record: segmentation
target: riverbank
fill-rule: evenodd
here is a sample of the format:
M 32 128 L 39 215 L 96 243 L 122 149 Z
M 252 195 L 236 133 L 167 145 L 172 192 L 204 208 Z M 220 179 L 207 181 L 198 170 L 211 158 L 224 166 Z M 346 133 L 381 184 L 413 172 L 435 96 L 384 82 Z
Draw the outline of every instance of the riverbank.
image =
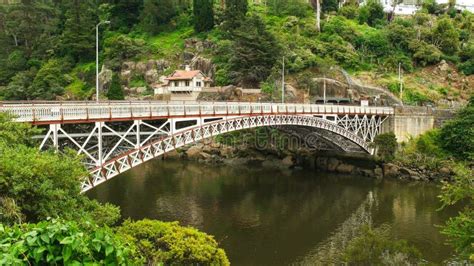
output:
M 412 166 L 407 166 L 397 161 L 388 163 L 380 161 L 371 155 L 354 153 L 354 154 L 326 151 L 316 151 L 305 148 L 300 148 L 295 150 L 259 149 L 249 145 L 244 144 L 233 146 L 223 144 L 213 139 L 208 139 L 193 145 L 187 146 L 172 152 L 166 154 L 164 158 L 172 158 L 196 161 L 205 164 L 217 165 L 222 164 L 230 166 L 257 166 L 265 168 L 282 169 L 311 169 L 320 172 L 354 175 L 377 179 L 388 178 L 393 178 L 401 180 L 436 182 L 451 180 L 454 173 L 450 168 L 442 167 L 435 171 L 422 165 L 416 167 Z

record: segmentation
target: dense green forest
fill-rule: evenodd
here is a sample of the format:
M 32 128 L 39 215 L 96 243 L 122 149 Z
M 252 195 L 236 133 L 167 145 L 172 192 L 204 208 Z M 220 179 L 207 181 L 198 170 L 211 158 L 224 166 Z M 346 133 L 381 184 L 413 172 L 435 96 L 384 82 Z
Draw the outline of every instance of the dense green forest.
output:
M 470 93 L 470 76 L 474 71 L 473 13 L 456 11 L 452 5 L 438 5 L 431 1 L 425 1 L 421 11 L 410 17 L 395 17 L 384 13 L 381 5 L 376 1 L 370 1 L 362 7 L 350 1 L 340 8 L 337 0 L 327 0 L 322 3 L 320 26 L 316 21 L 312 4 L 305 0 L 271 0 L 266 2 L 238 0 L 215 1 L 211 0 L 123 0 L 78 1 L 22 0 L 0 6 L 0 97 L 6 100 L 57 99 L 92 99 L 95 85 L 95 26 L 100 21 L 111 20 L 110 25 L 100 25 L 100 61 L 120 76 L 124 61 L 141 61 L 151 59 L 163 59 L 170 63 L 166 73 L 183 65 L 182 55 L 185 48 L 185 40 L 191 38 L 210 42 L 199 54 L 211 59 L 216 68 L 213 85 L 239 85 L 249 87 L 260 87 L 269 93 L 277 89 L 282 57 L 286 57 L 288 74 L 298 88 L 312 87 L 307 76 L 324 74 L 333 66 L 338 66 L 355 75 L 370 73 L 376 76 L 377 84 L 398 94 L 397 71 L 400 63 L 407 76 L 403 98 L 406 103 L 434 102 L 444 98 L 467 101 Z M 458 82 L 450 73 L 444 82 L 436 82 L 436 75 L 427 77 L 424 68 L 437 64 L 443 60 L 450 64 L 463 82 Z M 128 86 L 148 84 L 141 75 L 133 77 Z M 123 98 L 122 93 L 106 93 L 106 87 L 102 94 L 116 100 Z

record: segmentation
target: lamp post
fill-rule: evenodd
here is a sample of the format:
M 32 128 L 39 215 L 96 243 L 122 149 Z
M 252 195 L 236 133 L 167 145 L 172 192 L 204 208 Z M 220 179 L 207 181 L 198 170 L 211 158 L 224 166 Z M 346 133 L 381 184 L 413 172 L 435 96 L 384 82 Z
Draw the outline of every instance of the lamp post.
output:
M 103 24 L 110 24 L 110 21 L 100 21 L 96 26 L 96 101 L 99 102 L 99 26 Z
M 285 103 L 285 58 L 283 55 L 282 64 L 282 103 Z

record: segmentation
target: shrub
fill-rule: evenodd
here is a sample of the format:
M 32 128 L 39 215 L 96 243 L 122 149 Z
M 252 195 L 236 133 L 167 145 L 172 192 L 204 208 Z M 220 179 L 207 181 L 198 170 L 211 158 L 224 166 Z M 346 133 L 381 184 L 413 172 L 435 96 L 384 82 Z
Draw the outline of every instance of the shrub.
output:
M 338 14 L 343 16 L 349 19 L 353 19 L 357 18 L 359 14 L 359 10 L 357 6 L 353 5 L 345 5 L 338 10 Z
M 412 41 L 409 45 L 410 50 L 414 53 L 413 56 L 414 60 L 419 64 L 423 66 L 434 64 L 439 62 L 442 54 L 440 50 L 435 46 L 431 44 L 429 44 L 423 41 Z
M 374 143 L 377 148 L 377 155 L 385 161 L 389 161 L 393 160 L 396 151 L 398 146 L 396 137 L 394 133 L 392 132 L 388 132 L 390 133 L 385 133 L 377 135 L 374 140 Z
M 460 258 L 460 259 L 474 261 L 474 185 L 474 171 L 462 165 L 458 165 L 454 170 L 454 182 L 447 182 L 443 184 L 442 191 L 439 197 L 443 205 L 442 208 L 455 205 L 461 202 L 465 206 L 458 214 L 458 215 L 449 219 L 444 226 L 441 232 L 448 237 L 448 243 L 453 246 Z
M 460 42 L 459 39 L 459 34 L 458 32 L 449 18 L 443 18 L 438 20 L 436 25 L 433 31 L 433 40 L 437 45 L 440 49 L 442 51 L 448 55 L 452 55 L 458 51 Z
M 107 93 L 107 98 L 110 100 L 124 100 L 124 93 L 120 80 L 120 76 L 119 78 L 118 74 L 114 73 L 112 77 L 111 85 Z
M 12 227 L 6 227 L 0 223 L 0 264 L 5 265 L 20 265 L 24 264 L 35 265 L 78 265 L 82 264 L 109 265 L 128 265 L 137 263 L 139 261 L 134 261 L 128 258 L 133 256 L 133 247 L 128 246 L 119 240 L 110 229 L 89 225 L 87 229 L 82 228 L 75 222 L 66 222 L 59 220 L 49 220 L 34 224 L 28 224 L 16 225 Z
M 109 64 L 111 68 L 115 70 L 119 68 L 122 62 L 126 60 L 133 59 L 146 52 L 145 45 L 144 41 L 140 39 L 134 39 L 122 34 L 118 34 L 105 39 L 104 44 L 105 48 L 104 55 L 108 64 Z
M 446 123 L 442 128 L 439 136 L 441 141 L 442 147 L 454 157 L 460 160 L 474 160 L 474 104 L 472 96 L 469 105 L 459 112 L 456 118 Z
M 144 258 L 149 265 L 163 263 L 167 265 L 230 265 L 224 250 L 218 248 L 218 245 L 214 238 L 193 228 L 179 226 L 178 222 L 165 222 L 149 220 L 145 219 L 140 221 L 133 222 L 129 220 L 125 221 L 117 230 L 117 234 L 128 243 L 136 244 L 139 257 Z
M 64 74 L 68 69 L 67 65 L 64 61 L 56 59 L 51 59 L 45 64 L 41 67 L 33 81 L 31 85 L 28 89 L 29 93 L 28 99 L 35 99 L 52 100 L 56 99 L 56 96 L 62 95 L 66 86 L 68 85 L 68 81 Z
M 382 4 L 377 0 L 368 0 L 366 4 L 362 7 L 359 10 L 359 15 L 358 20 L 360 24 L 366 23 L 371 26 L 374 26 L 381 23 L 380 22 L 384 20 L 385 15 Z

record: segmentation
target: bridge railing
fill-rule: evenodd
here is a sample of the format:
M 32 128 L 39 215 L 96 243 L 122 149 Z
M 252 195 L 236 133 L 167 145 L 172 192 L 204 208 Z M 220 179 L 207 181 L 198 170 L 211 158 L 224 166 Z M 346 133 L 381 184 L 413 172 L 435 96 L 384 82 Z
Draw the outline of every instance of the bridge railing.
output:
M 392 107 L 369 107 L 332 105 L 264 103 L 226 102 L 162 102 L 159 101 L 138 102 L 116 101 L 118 102 L 57 102 L 21 103 L 0 102 L 0 112 L 5 112 L 10 114 L 15 117 L 16 121 L 23 122 L 46 122 L 50 123 L 66 121 L 89 121 L 123 119 L 156 118 L 196 116 L 207 116 L 261 114 L 328 114 L 391 115 L 395 112 Z

